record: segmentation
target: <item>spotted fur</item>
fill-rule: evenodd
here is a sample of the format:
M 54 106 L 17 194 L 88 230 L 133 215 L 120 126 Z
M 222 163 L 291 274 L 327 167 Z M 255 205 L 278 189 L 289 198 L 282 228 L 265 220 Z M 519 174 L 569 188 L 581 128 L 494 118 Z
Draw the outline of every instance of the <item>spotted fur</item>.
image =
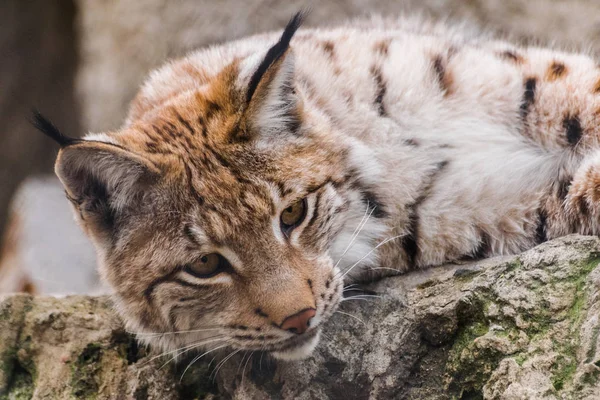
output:
M 301 21 L 297 16 L 282 34 L 266 34 L 194 52 L 153 72 L 133 102 L 126 123 L 117 131 L 89 135 L 82 141 L 69 140 L 42 119 L 36 124 L 63 145 L 55 167 L 81 224 L 97 246 L 102 277 L 113 287 L 118 308 L 131 330 L 141 332 L 140 339 L 168 350 L 196 344 L 212 349 L 221 346 L 268 350 L 283 358 L 305 357 L 317 343 L 319 328 L 335 310 L 342 296 L 343 280 L 354 281 L 392 271 L 403 272 L 460 259 L 518 253 L 544 241 L 570 233 L 599 234 L 600 158 L 598 138 L 600 111 L 600 68 L 589 56 L 514 44 L 419 20 L 357 22 L 333 29 L 301 30 L 292 38 Z M 230 262 L 232 268 L 203 280 L 188 273 L 187 265 L 202 254 L 218 252 Z M 303 197 L 307 203 L 306 219 L 288 235 L 280 229 L 279 217 L 282 211 Z M 286 319 L 308 309 L 316 311 L 307 333 L 297 334 L 282 328 Z

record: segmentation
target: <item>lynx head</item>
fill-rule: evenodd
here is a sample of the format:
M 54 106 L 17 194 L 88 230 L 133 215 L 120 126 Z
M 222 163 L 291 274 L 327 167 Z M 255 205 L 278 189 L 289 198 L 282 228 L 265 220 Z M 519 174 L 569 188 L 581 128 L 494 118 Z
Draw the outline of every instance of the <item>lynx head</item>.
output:
M 120 131 L 89 135 L 81 140 L 67 138 L 39 114 L 36 118 L 37 127 L 62 144 L 55 169 L 74 208 L 76 218 L 96 246 L 102 276 L 114 290 L 118 310 L 131 330 L 142 333 L 140 339 L 165 350 L 228 347 L 269 351 L 282 358 L 305 358 L 317 344 L 321 325 L 334 312 L 342 296 L 342 275 L 335 265 L 330 250 L 341 236 L 345 244 L 365 210 L 367 189 L 361 185 L 362 173 L 351 161 L 359 150 L 339 139 L 325 116 L 310 109 L 296 89 L 294 79 L 294 55 L 289 43 L 302 18 L 297 14 L 289 23 L 278 42 L 265 52 L 234 60 L 211 74 L 186 61 L 168 65 L 149 81 L 132 106 L 127 123 Z

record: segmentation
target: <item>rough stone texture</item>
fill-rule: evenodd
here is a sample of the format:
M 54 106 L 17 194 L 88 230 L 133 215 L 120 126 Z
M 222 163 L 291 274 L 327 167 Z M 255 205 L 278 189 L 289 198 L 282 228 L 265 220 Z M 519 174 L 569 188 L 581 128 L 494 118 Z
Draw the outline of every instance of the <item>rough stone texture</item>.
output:
M 353 17 L 374 13 L 391 16 L 404 12 L 423 12 L 439 18 L 463 19 L 480 24 L 488 29 L 509 33 L 520 39 L 534 38 L 567 46 L 586 46 L 594 50 L 600 49 L 600 42 L 596 40 L 600 30 L 600 3 L 596 0 L 380 0 L 293 1 L 273 0 L 179 0 L 175 2 L 163 0 L 130 1 L 126 0 L 99 1 L 95 0 L 76 0 L 79 10 L 78 22 L 81 62 L 77 77 L 77 91 L 82 102 L 84 127 L 93 131 L 99 131 L 117 128 L 122 123 L 129 103 L 148 72 L 169 58 L 179 56 L 193 49 L 242 37 L 259 32 L 281 29 L 293 13 L 306 6 L 312 9 L 307 26 L 329 25 L 341 22 Z
M 544 244 L 517 257 L 498 258 L 460 265 L 451 265 L 386 279 L 368 288 L 379 294 L 380 298 L 350 298 L 342 304 L 341 311 L 326 326 L 323 339 L 313 356 L 305 361 L 292 363 L 278 362 L 262 354 L 238 353 L 222 364 L 215 376 L 215 369 L 228 353 L 205 357 L 185 371 L 192 356 L 175 366 L 168 355 L 156 358 L 151 352 L 138 348 L 111 311 L 108 299 L 77 296 L 58 299 L 17 295 L 0 300 L 0 399 L 40 398 L 153 399 L 230 398 L 245 399 L 389 399 L 600 399 L 600 266 L 600 238 L 571 236 Z

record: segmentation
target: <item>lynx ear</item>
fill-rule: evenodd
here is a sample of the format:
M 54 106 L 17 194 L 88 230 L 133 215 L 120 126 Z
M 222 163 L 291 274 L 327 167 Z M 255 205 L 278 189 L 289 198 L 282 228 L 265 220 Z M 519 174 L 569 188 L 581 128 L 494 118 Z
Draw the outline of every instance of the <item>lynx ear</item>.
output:
M 78 143 L 64 147 L 60 150 L 55 167 L 55 172 L 65 187 L 67 196 L 78 211 L 83 224 L 97 235 L 104 235 L 112 233 L 117 220 L 137 204 L 150 187 L 159 177 L 159 170 L 143 158 L 112 144 L 82 140 Z
M 241 74 L 242 82 L 246 84 L 245 108 L 243 114 L 241 136 L 247 139 L 256 132 L 265 133 L 276 133 L 284 131 L 295 131 L 298 126 L 298 120 L 296 98 L 293 89 L 294 65 L 294 55 L 289 46 L 291 39 L 303 21 L 304 13 L 299 12 L 290 20 L 278 42 L 267 51 L 265 55 L 260 58 L 250 57 L 242 63 Z M 253 71 L 250 75 L 249 71 Z
M 55 140 L 61 147 L 55 166 L 55 171 L 65 188 L 67 196 L 77 211 L 84 229 L 97 238 L 106 239 L 113 233 L 116 221 L 144 195 L 150 184 L 158 179 L 159 171 L 153 164 L 139 156 L 114 144 L 71 138 L 62 134 L 51 122 L 34 110 L 32 124 L 49 137 Z

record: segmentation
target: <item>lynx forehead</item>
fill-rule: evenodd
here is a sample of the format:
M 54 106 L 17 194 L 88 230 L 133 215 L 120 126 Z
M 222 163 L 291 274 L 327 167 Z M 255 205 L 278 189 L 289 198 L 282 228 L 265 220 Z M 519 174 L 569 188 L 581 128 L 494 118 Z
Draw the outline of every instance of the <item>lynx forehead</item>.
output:
M 74 207 L 76 217 L 97 247 L 102 275 L 114 290 L 117 307 L 131 329 L 142 333 L 140 339 L 167 350 L 187 351 L 203 348 L 210 352 L 227 347 L 268 351 L 283 359 L 307 357 L 318 343 L 320 328 L 337 309 L 343 293 L 343 283 L 426 267 L 464 258 L 516 253 L 551 238 L 570 233 L 598 234 L 599 167 L 600 69 L 591 57 L 534 47 L 521 47 L 467 30 L 415 19 L 355 21 L 339 28 L 298 30 L 302 15 L 296 15 L 281 34 L 265 34 L 192 53 L 153 72 L 134 101 L 122 129 L 70 140 L 41 116 L 35 116 L 38 127 L 61 144 L 56 170 Z

